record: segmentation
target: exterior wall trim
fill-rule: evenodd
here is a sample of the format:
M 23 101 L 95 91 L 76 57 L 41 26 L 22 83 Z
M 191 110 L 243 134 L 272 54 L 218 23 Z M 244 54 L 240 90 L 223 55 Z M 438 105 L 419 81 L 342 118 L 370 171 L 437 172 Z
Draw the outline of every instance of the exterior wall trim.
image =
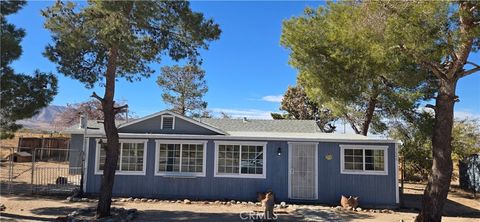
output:
M 118 140 L 121 143 L 127 142 L 140 143 L 144 143 L 143 162 L 143 167 L 142 171 L 135 172 L 121 171 L 117 170 L 114 175 L 141 175 L 145 176 L 146 174 L 147 156 L 148 146 L 147 148 L 148 143 L 148 139 L 126 139 L 122 138 Z M 103 170 L 98 170 L 99 166 L 100 152 L 100 147 L 99 141 L 104 139 L 100 138 L 97 138 L 96 140 L 95 147 L 95 162 L 94 175 L 103 175 Z M 120 155 L 119 158 L 121 157 Z
M 398 204 L 400 203 L 399 192 L 399 181 L 398 177 L 399 169 L 398 170 L 399 165 L 398 158 L 399 160 L 398 153 L 398 144 L 400 143 L 395 143 L 395 181 L 396 199 L 396 203 Z
M 82 146 L 85 147 L 86 151 L 85 149 L 83 153 L 84 156 L 82 157 L 84 160 L 83 178 L 83 182 L 82 187 L 83 185 L 83 191 L 86 192 L 87 188 L 88 171 L 88 167 L 89 161 L 88 163 L 89 157 L 90 141 L 90 137 L 87 137 L 87 135 L 84 135 L 85 138 L 83 138 L 83 143 L 87 143 L 88 144 Z
M 171 117 L 169 116 L 166 117 L 168 118 L 172 118 L 172 130 L 176 129 L 175 128 L 175 118 L 176 120 L 175 116 L 172 115 Z M 163 129 L 163 123 L 164 119 L 166 116 L 167 115 L 162 115 L 161 118 L 160 129 Z
M 369 175 L 384 175 L 384 176 L 388 175 L 388 146 L 370 145 L 352 145 L 340 144 L 340 173 L 343 174 L 348 174 Z M 384 150 L 384 171 L 374 171 L 358 170 L 352 171 L 354 170 L 345 170 L 344 167 L 344 150 L 347 149 L 363 149 L 361 150 L 369 149 Z M 363 155 L 363 166 L 365 166 L 365 155 Z
M 192 119 L 175 113 L 167 110 L 159 112 L 158 112 L 144 117 L 139 119 L 134 120 L 130 122 L 122 124 L 118 127 L 119 129 L 128 126 L 147 120 L 158 116 L 166 114 L 174 116 L 174 118 L 178 117 L 179 118 L 186 121 L 194 124 L 212 131 L 223 135 L 227 134 L 225 132 L 221 130 L 211 126 Z
M 310 138 L 274 137 L 254 137 L 240 136 L 218 135 L 202 135 L 180 134 L 159 134 L 123 133 L 119 133 L 120 138 L 135 138 L 164 139 L 198 139 L 203 140 L 207 139 L 218 140 L 243 140 L 250 141 L 254 140 L 265 141 L 280 141 L 303 142 L 326 142 L 349 143 L 377 143 L 388 144 L 396 143 L 400 142 L 396 140 L 384 139 L 367 139 L 363 140 L 353 139 L 344 139 L 322 138 Z M 89 134 L 89 136 L 94 137 L 105 137 L 105 134 Z
M 186 178 L 205 177 L 206 175 L 206 161 L 207 145 L 208 141 L 202 140 L 155 140 L 155 153 L 154 176 L 160 176 L 176 178 Z M 160 172 L 158 171 L 159 165 L 159 154 L 160 144 L 181 144 L 179 145 L 186 144 L 203 144 L 203 161 L 202 172 L 200 173 L 178 172 Z M 181 165 L 181 161 L 180 159 L 180 163 Z M 182 145 L 181 148 L 182 150 Z
M 214 158 L 214 177 L 236 178 L 243 178 L 262 179 L 266 179 L 267 165 L 267 142 L 262 142 L 242 141 L 214 141 L 214 147 L 215 151 Z M 221 145 L 252 145 L 263 146 L 263 173 L 262 175 L 242 174 L 241 173 L 237 174 L 219 174 L 218 171 L 218 146 Z M 240 168 L 239 171 L 241 170 Z

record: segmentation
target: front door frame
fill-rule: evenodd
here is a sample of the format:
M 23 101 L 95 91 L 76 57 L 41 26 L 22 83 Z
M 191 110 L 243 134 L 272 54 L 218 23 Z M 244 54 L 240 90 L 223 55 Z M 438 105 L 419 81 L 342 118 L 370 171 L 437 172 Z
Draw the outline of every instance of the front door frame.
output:
M 317 199 L 318 199 L 318 157 L 319 143 L 317 142 L 288 142 L 288 198 L 291 199 L 299 199 L 297 198 L 293 198 L 291 194 L 292 194 L 291 190 L 292 186 L 291 180 L 292 168 L 292 161 L 293 155 L 292 149 L 293 151 L 293 145 L 298 144 L 302 144 L 315 145 L 315 195 L 315 199 Z M 310 200 L 314 200 L 314 199 L 310 199 Z

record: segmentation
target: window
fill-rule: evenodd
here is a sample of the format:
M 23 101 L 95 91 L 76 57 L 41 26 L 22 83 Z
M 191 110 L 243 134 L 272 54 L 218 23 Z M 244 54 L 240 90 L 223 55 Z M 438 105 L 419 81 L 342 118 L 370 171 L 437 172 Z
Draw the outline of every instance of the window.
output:
M 216 141 L 215 170 L 215 177 L 236 177 L 259 178 L 265 178 L 266 172 L 266 143 L 238 142 Z
M 378 146 L 346 145 L 340 145 L 341 149 L 341 173 L 348 174 L 373 174 L 386 175 L 388 174 L 387 167 L 387 156 L 388 146 Z
M 206 141 L 174 141 L 156 140 L 156 158 L 155 175 L 188 176 L 205 176 Z
M 162 115 L 161 120 L 161 129 L 172 129 L 172 130 L 174 129 L 174 125 L 175 121 L 174 116 L 166 115 Z
M 117 174 L 122 175 L 122 174 L 131 175 L 145 175 L 146 144 L 147 140 L 119 140 L 120 150 L 119 159 L 117 163 Z M 97 140 L 96 161 L 96 174 L 102 174 L 103 172 L 106 155 L 105 147 L 107 145 L 105 140 Z

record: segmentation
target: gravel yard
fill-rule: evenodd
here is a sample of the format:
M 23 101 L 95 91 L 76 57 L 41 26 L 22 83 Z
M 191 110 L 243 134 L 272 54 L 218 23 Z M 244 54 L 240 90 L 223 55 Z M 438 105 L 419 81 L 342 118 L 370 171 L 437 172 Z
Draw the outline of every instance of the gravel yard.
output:
M 139 209 L 140 215 L 133 221 L 246 221 L 257 213 L 262 211 L 261 207 L 251 203 L 239 203 L 232 204 L 228 202 L 188 201 L 181 200 L 177 201 L 147 200 L 149 199 L 122 202 L 121 200 L 127 198 L 119 198 L 113 203 L 113 207 L 134 208 Z M 387 211 L 383 214 L 381 209 L 375 211 L 363 209 L 359 212 L 347 210 L 340 210 L 335 207 L 325 206 L 292 205 L 282 209 L 277 208 L 277 214 L 279 221 L 397 221 L 412 221 L 416 215 L 415 206 L 407 201 L 407 208 L 395 211 Z M 2 212 L 1 221 L 50 221 L 60 216 L 64 216 L 79 208 L 90 207 L 95 207 L 96 203 L 92 200 L 85 202 L 68 202 L 64 198 L 43 196 L 39 197 L 17 196 L 2 196 L 0 202 L 8 208 Z M 447 216 L 441 221 L 454 222 L 469 222 L 478 221 L 480 217 L 480 200 L 471 198 L 471 194 L 452 188 L 446 208 Z M 418 184 L 408 184 L 406 192 L 409 201 L 417 202 L 424 185 Z

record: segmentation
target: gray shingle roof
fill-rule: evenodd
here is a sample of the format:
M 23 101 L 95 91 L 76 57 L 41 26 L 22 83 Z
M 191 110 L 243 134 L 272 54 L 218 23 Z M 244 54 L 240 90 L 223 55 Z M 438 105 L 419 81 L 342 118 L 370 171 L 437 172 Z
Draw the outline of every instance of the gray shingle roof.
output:
M 321 132 L 319 128 L 314 120 L 269 120 L 249 119 L 245 121 L 242 119 L 221 119 L 201 118 L 197 118 L 196 120 L 227 132 L 241 131 L 246 132 L 284 132 L 307 133 L 316 133 Z

